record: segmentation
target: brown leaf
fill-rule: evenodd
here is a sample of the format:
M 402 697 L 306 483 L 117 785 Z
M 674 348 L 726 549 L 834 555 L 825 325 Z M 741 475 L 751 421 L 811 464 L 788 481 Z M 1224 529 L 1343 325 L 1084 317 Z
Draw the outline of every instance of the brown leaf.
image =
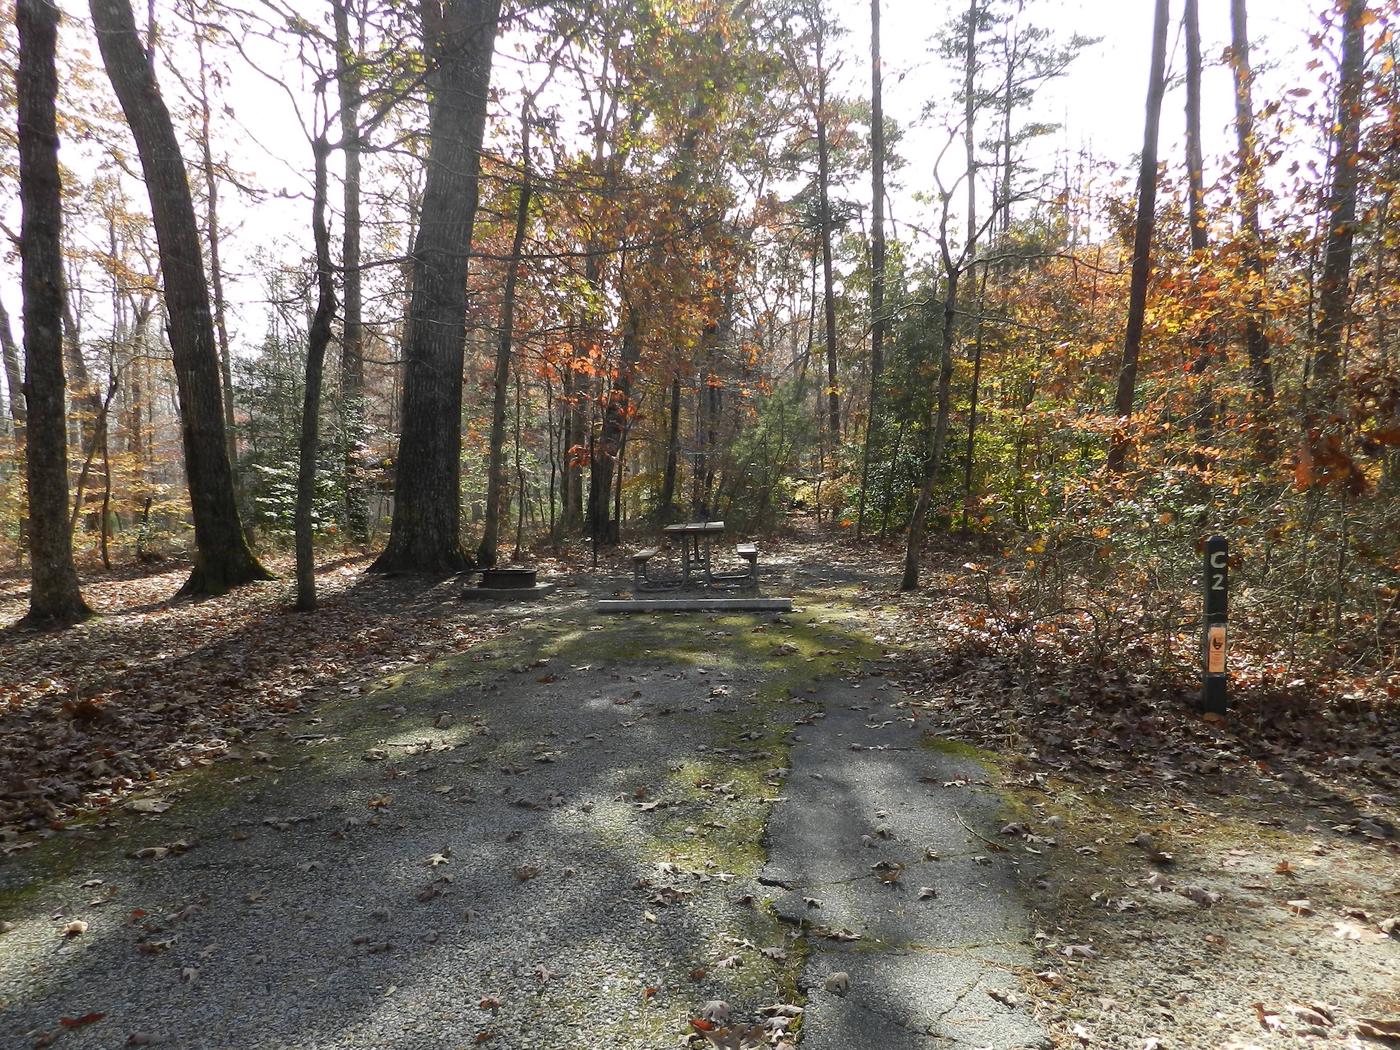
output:
M 1400 1019 L 1376 1019 L 1358 1019 L 1356 1026 L 1357 1033 L 1365 1037 L 1390 1042 L 1400 1042 Z
M 64 1028 L 73 1029 L 80 1028 L 91 1024 L 104 1018 L 106 1014 L 102 1012 L 90 1012 L 76 1018 L 66 1017 L 61 1017 L 59 1022 Z

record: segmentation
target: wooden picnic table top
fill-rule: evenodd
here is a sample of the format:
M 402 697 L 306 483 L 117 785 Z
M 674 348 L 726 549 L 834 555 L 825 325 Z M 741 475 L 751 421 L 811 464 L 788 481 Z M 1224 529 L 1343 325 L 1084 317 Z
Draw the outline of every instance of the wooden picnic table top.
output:
M 710 521 L 708 522 L 696 522 L 668 525 L 663 527 L 662 532 L 673 534 L 689 534 L 693 533 L 706 534 L 718 534 L 724 531 L 725 525 L 724 521 Z

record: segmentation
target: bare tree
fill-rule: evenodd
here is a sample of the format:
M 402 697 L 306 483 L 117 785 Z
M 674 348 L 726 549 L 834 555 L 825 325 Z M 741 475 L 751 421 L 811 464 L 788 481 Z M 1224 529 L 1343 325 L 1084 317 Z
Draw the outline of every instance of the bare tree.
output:
M 367 538 L 368 514 L 355 440 L 362 428 L 364 413 L 364 342 L 361 261 L 361 164 L 362 146 L 359 116 L 362 86 L 360 60 L 364 39 L 364 20 L 359 18 L 359 40 L 351 38 L 348 0 L 331 0 L 336 50 L 336 72 L 342 152 L 344 156 L 343 219 L 341 258 L 343 313 L 340 358 L 341 391 L 350 439 L 346 443 L 344 468 L 347 521 L 350 535 L 359 541 Z
M 1112 469 L 1121 469 L 1125 462 L 1129 444 L 1128 430 L 1133 408 L 1143 325 L 1145 317 L 1157 186 L 1157 151 L 1161 108 L 1165 87 L 1165 60 L 1169 10 L 1168 0 L 1156 0 L 1144 130 L 1144 141 L 1139 167 L 1137 211 L 1129 292 L 1130 298 L 1115 404 L 1119 424 L 1111 443 L 1108 462 Z
M 1344 5 L 1340 76 L 1331 165 L 1332 179 L 1326 206 L 1328 224 L 1318 308 L 1317 339 L 1313 368 L 1314 387 L 1310 397 L 1310 425 L 1316 425 L 1318 413 L 1331 411 L 1335 407 L 1343 374 L 1342 339 L 1350 297 L 1350 273 L 1356 224 L 1359 140 L 1364 103 L 1362 96 L 1365 66 L 1365 27 L 1368 17 L 1366 0 L 1346 0 Z
M 1260 201 L 1261 188 L 1259 156 L 1255 141 L 1252 89 L 1253 77 L 1245 0 L 1231 0 L 1231 60 L 1234 88 L 1237 149 L 1237 171 L 1236 192 L 1243 245 L 1241 267 L 1248 283 L 1244 322 L 1244 340 L 1250 371 L 1257 446 L 1261 458 L 1272 458 L 1275 440 L 1268 416 L 1274 400 L 1274 387 L 1270 344 L 1260 306 L 1265 268 L 1261 248 Z
M 870 237 L 871 274 L 870 297 L 871 348 L 870 353 L 870 386 L 867 423 L 862 452 L 862 478 L 858 503 L 857 536 L 861 536 L 864 530 L 872 439 L 877 429 L 880 385 L 884 363 L 883 342 L 888 321 L 884 314 L 884 272 L 886 264 L 886 246 L 884 229 L 885 161 L 882 92 L 883 83 L 880 52 L 880 0 L 871 0 L 871 67 L 872 89 L 871 101 L 872 213 Z
M 530 98 L 526 99 L 521 116 L 521 143 L 522 159 L 521 180 L 518 189 L 511 255 L 507 263 L 494 366 L 492 416 L 488 453 L 488 483 L 483 534 L 477 554 L 477 562 L 484 566 L 494 566 L 497 560 L 505 481 L 504 444 L 508 385 L 510 379 L 517 283 L 527 227 L 533 187 L 530 164 Z M 516 432 L 518 461 L 519 409 L 517 388 Z M 524 494 L 523 488 L 517 492 L 517 500 L 523 508 Z

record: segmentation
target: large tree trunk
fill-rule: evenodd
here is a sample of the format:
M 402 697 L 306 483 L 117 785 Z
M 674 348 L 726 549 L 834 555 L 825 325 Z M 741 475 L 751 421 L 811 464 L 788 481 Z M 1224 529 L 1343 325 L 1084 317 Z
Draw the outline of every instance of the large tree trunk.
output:
M 194 570 L 180 592 L 184 594 L 217 594 L 244 583 L 270 577 L 251 552 L 245 538 L 234 493 L 232 472 L 227 450 L 219 365 L 197 222 L 186 173 L 171 120 L 138 35 L 128 0 L 89 0 L 92 15 L 107 72 L 135 138 L 150 202 L 159 251 L 182 425 L 182 433 L 196 545 Z
M 343 192 L 342 275 L 342 329 L 340 363 L 341 390 L 347 434 L 344 467 L 347 524 L 351 537 L 362 542 L 368 537 L 368 516 L 358 445 L 363 433 L 365 420 L 361 261 L 361 137 L 359 122 L 361 82 L 359 63 L 364 31 L 361 19 L 358 46 L 351 38 L 346 0 L 331 0 L 337 52 L 336 73 L 340 109 L 339 116 L 345 171 Z
M 478 564 L 493 567 L 497 562 L 505 478 L 504 447 L 508 384 L 510 378 L 517 279 L 521 264 L 532 190 L 529 154 L 529 117 L 522 113 L 522 177 L 518 195 L 511 254 L 506 271 L 494 367 L 492 424 L 489 437 L 487 497 L 483 533 L 477 554 Z M 517 492 L 517 498 L 523 507 L 524 489 Z M 517 444 L 519 435 L 519 408 L 517 404 Z
M 1257 450 L 1262 459 L 1272 459 L 1275 440 L 1270 418 L 1274 397 L 1274 387 L 1270 344 L 1260 306 L 1265 269 L 1261 251 L 1260 196 L 1260 164 L 1254 136 L 1254 115 L 1252 99 L 1252 72 L 1245 0 L 1231 0 L 1231 52 L 1235 99 L 1235 122 L 1238 170 L 1236 191 L 1243 243 L 1241 266 L 1249 285 L 1245 307 L 1244 338 L 1250 373 Z
M 314 166 L 312 227 L 316 262 L 317 304 L 308 332 L 308 348 L 299 449 L 299 466 L 294 517 L 297 589 L 296 609 L 312 612 L 317 606 L 313 536 L 313 516 L 319 448 L 319 417 L 325 353 L 332 337 L 332 325 L 336 306 L 333 273 L 326 216 L 328 188 L 327 161 L 330 148 L 323 132 L 313 143 Z
M 16 80 L 20 160 L 21 254 L 27 419 L 26 463 L 28 480 L 31 569 L 30 607 L 25 622 L 37 626 L 67 626 L 91 614 L 79 590 L 68 525 L 67 447 L 62 325 L 65 291 L 62 255 L 62 204 L 58 159 L 56 46 L 59 11 L 49 0 L 18 0 L 19 59 Z
M 395 507 L 388 545 L 372 567 L 375 571 L 456 572 L 472 566 L 460 537 L 460 497 L 462 376 L 464 359 L 467 263 L 479 193 L 478 174 L 500 0 L 444 0 L 439 10 L 434 0 L 423 0 L 424 36 L 430 63 L 429 85 L 432 93 L 428 166 L 420 224 L 413 252 L 412 293 L 405 329 L 402 427 L 396 462 Z
M 1121 469 L 1125 462 L 1130 441 L 1129 430 L 1135 396 L 1136 382 L 1150 271 L 1150 258 L 1157 186 L 1157 153 L 1161 106 L 1165 88 L 1165 59 L 1168 22 L 1168 0 L 1156 0 L 1144 130 L 1144 143 L 1141 155 L 1138 185 L 1138 198 L 1129 293 L 1130 297 L 1114 410 L 1119 420 L 1109 451 L 1108 464 L 1113 470 Z
M 1334 130 L 1332 180 L 1327 203 L 1327 233 L 1319 295 L 1317 338 L 1313 372 L 1314 388 L 1309 397 L 1309 427 L 1315 426 L 1337 407 L 1344 372 L 1341 351 L 1350 295 L 1350 276 L 1356 220 L 1359 140 L 1362 114 L 1367 8 L 1365 0 L 1349 0 L 1345 3 L 1337 114 Z
M 871 70 L 872 84 L 871 107 L 872 197 L 870 315 L 871 337 L 870 364 L 870 384 L 867 419 L 862 452 L 862 476 L 858 504 L 857 539 L 863 535 L 866 510 L 872 442 L 877 431 L 880 384 L 884 363 L 883 343 L 887 322 L 884 316 L 884 273 L 886 261 L 886 247 L 884 231 L 884 177 L 885 155 L 882 97 L 882 76 L 880 50 L 880 0 L 871 0 Z

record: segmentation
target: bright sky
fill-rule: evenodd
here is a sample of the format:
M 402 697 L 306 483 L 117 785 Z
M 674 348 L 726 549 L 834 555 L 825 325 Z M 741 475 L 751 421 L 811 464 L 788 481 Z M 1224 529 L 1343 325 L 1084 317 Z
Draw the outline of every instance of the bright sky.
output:
M 1153 0 L 1026 0 L 1027 18 L 1067 39 L 1075 32 L 1104 39 L 1083 53 L 1064 78 L 1037 97 L 1035 119 L 1062 123 L 1062 131 L 1041 141 L 1038 160 L 1048 164 L 1057 152 L 1086 150 L 1126 171 L 1140 148 Z M 892 181 L 893 217 L 898 223 L 928 222 L 913 194 L 931 189 L 930 168 L 947 135 L 936 121 L 924 121 L 921 114 L 931 101 L 937 111 L 951 105 L 951 87 L 959 74 L 944 68 L 929 44 L 939 28 L 965 9 L 967 0 L 882 0 L 882 41 L 885 69 L 885 110 L 908 132 L 900 150 L 909 163 Z M 239 125 L 220 115 L 216 132 L 234 162 L 272 192 L 305 193 L 310 154 L 284 95 L 256 75 L 235 68 L 228 97 Z M 307 202 L 300 199 L 270 199 L 254 207 L 240 205 L 238 195 L 226 191 L 224 221 L 237 229 L 225 248 L 234 341 L 246 349 L 263 332 L 263 290 L 253 253 L 282 239 L 289 245 L 280 255 L 290 264 L 309 242 Z M 1260 78 L 1255 97 L 1257 107 L 1296 80 L 1314 81 L 1301 67 L 1313 55 L 1306 40 L 1327 0 L 1250 0 L 1250 22 L 1253 56 Z M 1232 89 L 1229 70 L 1218 61 L 1230 33 L 1227 0 L 1204 0 L 1201 6 L 1203 49 L 1207 64 L 1203 89 L 1208 182 L 1220 166 L 1210 159 L 1231 150 Z M 844 61 L 838 76 L 847 94 L 869 97 L 869 0 L 828 0 L 850 32 L 839 42 Z M 1183 95 L 1179 88 L 1168 93 L 1164 108 L 1159 156 L 1178 165 L 1183 151 Z M 62 39 L 68 46 L 84 33 L 74 22 L 87 22 L 86 3 L 62 0 L 68 16 Z M 1172 0 L 1170 71 L 1181 72 L 1180 0 Z M 17 315 L 18 267 L 0 268 L 0 292 Z M 497 63 L 503 85 L 518 79 L 509 61 Z M 861 204 L 868 203 L 868 182 L 848 191 Z M 322 9 L 318 0 L 299 0 L 309 11 Z M 173 90 L 173 76 L 161 77 L 167 91 Z M 18 219 L 7 199 L 7 221 Z M 991 194 L 984 188 L 978 198 L 988 202 Z M 71 144 L 64 160 L 75 162 Z
M 1075 34 L 1103 39 L 1082 52 L 1067 74 L 1037 98 L 1035 119 L 1062 125 L 1062 131 L 1041 141 L 1036 151 L 1046 163 L 1058 152 L 1078 153 L 1081 149 L 1126 169 L 1141 148 L 1154 3 L 1150 0 L 1026 0 L 1026 17 L 1066 41 Z M 903 200 L 895 198 L 896 219 L 916 219 L 909 193 L 931 187 L 930 168 L 947 135 L 940 126 L 913 128 L 929 99 L 940 105 L 960 72 L 943 68 L 941 58 L 930 50 L 929 41 L 952 19 L 967 10 L 966 0 L 882 0 L 882 57 L 885 68 L 885 113 L 909 130 L 903 149 L 909 164 L 899 176 Z M 1306 39 L 1317 26 L 1317 13 L 1328 0 L 1249 0 L 1249 27 L 1256 73 L 1255 106 L 1260 107 L 1292 78 L 1302 78 L 1302 66 L 1312 55 Z M 1203 0 L 1201 7 L 1202 50 L 1205 61 L 1202 92 L 1207 184 L 1220 167 L 1211 158 L 1233 150 L 1233 89 L 1230 70 L 1218 60 L 1231 39 L 1228 0 Z M 835 0 L 833 5 L 850 31 L 841 48 L 846 55 L 843 73 L 863 98 L 869 94 L 869 0 Z M 1184 152 L 1184 93 L 1178 86 L 1164 100 L 1158 157 L 1180 165 Z M 1184 43 L 1179 32 L 1182 0 L 1171 0 L 1168 72 L 1179 76 L 1184 68 Z M 960 146 L 951 152 L 959 171 L 963 155 Z

